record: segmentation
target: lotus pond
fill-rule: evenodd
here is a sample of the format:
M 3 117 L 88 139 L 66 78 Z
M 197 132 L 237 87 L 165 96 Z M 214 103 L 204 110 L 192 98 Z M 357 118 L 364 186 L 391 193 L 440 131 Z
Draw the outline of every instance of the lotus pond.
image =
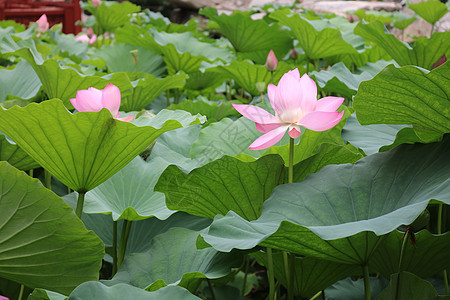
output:
M 45 15 L 27 28 L 10 20 L 0 22 L 0 299 L 68 300 L 127 299 L 237 299 L 366 299 L 449 299 L 447 271 L 450 267 L 450 75 L 450 32 L 433 32 L 434 24 L 448 12 L 448 6 L 436 0 L 410 5 L 416 16 L 382 12 L 357 12 L 362 21 L 354 22 L 333 14 L 321 14 L 292 7 L 270 6 L 224 15 L 209 7 L 200 11 L 201 16 L 183 24 L 172 23 L 164 16 L 127 2 L 90 1 L 81 5 L 89 14 L 83 35 L 61 34 L 61 25 L 49 26 Z M 403 29 L 420 17 L 433 25 L 429 36 L 412 37 L 411 43 L 402 42 L 388 30 Z M 266 14 L 257 20 L 254 15 L 262 10 Z

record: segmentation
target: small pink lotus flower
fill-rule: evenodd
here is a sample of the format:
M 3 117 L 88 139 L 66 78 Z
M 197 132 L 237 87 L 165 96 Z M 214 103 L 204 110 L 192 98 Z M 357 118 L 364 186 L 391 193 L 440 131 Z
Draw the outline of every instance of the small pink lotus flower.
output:
M 99 7 L 101 4 L 101 0 L 92 0 L 92 6 L 95 7 Z
M 278 61 L 273 51 L 274 50 L 270 50 L 270 51 L 267 57 L 265 65 L 268 71 L 273 72 L 276 70 L 278 63 Z
M 37 29 L 38 35 L 45 32 L 49 29 L 49 25 L 46 14 L 44 14 L 36 21 L 38 25 Z
M 317 88 L 315 82 L 305 73 L 301 78 L 297 68 L 288 72 L 282 76 L 278 85 L 269 84 L 268 89 L 268 97 L 275 112 L 275 116 L 261 108 L 250 105 L 239 105 L 233 104 L 234 108 L 245 117 L 255 122 L 257 130 L 264 134 L 253 142 L 248 149 L 257 150 L 264 149 L 274 145 L 282 138 L 288 129 L 290 138 L 297 138 L 301 135 L 300 126 L 315 131 L 324 131 L 330 129 L 340 122 L 344 113 L 336 111 L 345 99 L 341 97 L 327 97 L 317 100 Z
M 92 45 L 96 41 L 97 37 L 95 34 L 90 38 L 87 34 L 83 34 L 76 36 L 75 40 L 82 42 L 87 42 Z
M 92 111 L 96 112 L 102 110 L 100 109 L 106 108 L 110 111 L 113 117 L 122 121 L 130 121 L 134 119 L 133 115 L 122 118 L 119 118 L 119 110 L 121 102 L 121 96 L 119 88 L 109 82 L 108 84 L 103 90 L 99 90 L 95 88 L 91 87 L 86 90 L 78 90 L 75 99 L 70 99 L 70 101 L 74 107 L 76 109 L 80 112 L 87 111 Z
M 10 299 L 4 296 L 0 295 L 0 300 L 8 300 Z

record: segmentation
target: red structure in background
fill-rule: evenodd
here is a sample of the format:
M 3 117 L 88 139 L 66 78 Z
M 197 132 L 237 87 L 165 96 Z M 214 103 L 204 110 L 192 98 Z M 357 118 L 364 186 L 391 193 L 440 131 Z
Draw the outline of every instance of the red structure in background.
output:
M 81 30 L 81 26 L 76 26 L 75 22 L 81 19 L 81 9 L 78 0 L 72 0 L 68 1 L 60 0 L 48 0 L 44 1 L 36 0 L 0 0 L 0 20 L 13 20 L 28 26 L 30 22 L 36 22 L 42 14 L 46 14 L 50 26 L 60 23 L 62 23 L 63 27 L 62 31 L 67 34 L 71 33 L 78 34 Z

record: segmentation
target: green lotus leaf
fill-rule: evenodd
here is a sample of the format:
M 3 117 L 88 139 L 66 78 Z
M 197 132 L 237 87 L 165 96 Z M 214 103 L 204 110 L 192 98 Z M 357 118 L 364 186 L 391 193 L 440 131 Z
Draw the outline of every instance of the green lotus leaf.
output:
M 417 18 L 417 17 L 401 12 L 394 12 L 394 21 L 393 26 L 398 29 L 403 30 L 405 29 L 414 22 Z
M 442 18 L 448 11 L 447 6 L 443 3 L 439 1 L 434 0 L 425 1 L 416 3 L 408 3 L 409 8 L 413 10 L 417 14 L 428 22 L 434 24 Z
M 450 258 L 446 255 L 442 255 L 450 245 L 450 232 L 440 235 L 434 235 L 426 230 L 422 230 L 414 234 L 415 238 L 415 246 L 408 242 L 403 253 L 402 264 L 402 271 L 406 271 L 414 274 L 422 278 L 429 278 L 442 271 L 450 268 Z M 395 230 L 388 235 L 379 246 L 377 250 L 371 258 L 370 263 L 370 268 L 388 278 L 392 275 L 398 272 L 398 266 L 403 240 L 403 232 Z
M 382 146 L 390 145 L 394 142 L 399 131 L 404 128 L 410 128 L 410 125 L 398 125 L 378 124 L 362 126 L 354 116 L 350 116 L 347 121 L 342 131 L 342 139 L 363 150 L 366 155 L 370 155 L 378 152 Z
M 134 74 L 139 78 L 137 83 L 130 92 L 122 96 L 121 110 L 129 112 L 130 111 L 138 111 L 143 109 L 153 101 L 157 97 L 166 90 L 182 88 L 185 84 L 186 80 L 188 76 L 186 74 L 182 73 L 174 75 L 170 75 L 161 79 L 149 74 L 143 73 Z
M 118 29 L 115 33 L 115 38 L 118 43 L 123 43 L 145 48 L 154 52 L 161 55 L 162 54 L 160 45 L 156 42 L 151 32 L 147 30 L 142 27 L 136 25 L 132 25 L 128 24 L 123 27 Z
M 114 32 L 117 28 L 129 23 L 130 18 L 130 14 L 140 12 L 140 7 L 132 3 L 127 1 L 120 3 L 115 2 L 103 1 L 99 7 L 86 6 L 85 8 L 95 16 L 96 24 L 101 26 L 104 31 Z
M 269 17 L 290 28 L 294 34 L 300 45 L 309 59 L 316 59 L 323 58 L 335 55 L 346 54 L 356 54 L 357 52 L 352 45 L 343 39 L 341 32 L 339 29 L 329 27 L 324 28 L 322 24 L 321 28 L 315 28 L 314 22 L 308 20 L 299 14 L 295 14 L 288 10 L 278 10 L 270 14 Z
M 301 299 L 304 299 L 314 295 L 337 281 L 350 275 L 359 274 L 361 270 L 360 266 L 352 265 L 347 265 L 318 259 L 311 257 L 295 257 L 294 278 L 294 294 Z M 275 278 L 286 287 L 287 284 L 285 268 L 283 258 L 283 253 L 272 253 Z M 260 251 L 249 254 L 256 259 L 260 265 L 267 266 L 267 257 L 266 253 Z
M 200 14 L 204 15 L 218 24 L 220 33 L 227 38 L 241 57 L 245 59 L 250 59 L 259 64 L 264 64 L 270 51 L 273 50 L 276 56 L 280 59 L 284 57 L 293 47 L 292 40 L 287 31 L 282 29 L 278 24 L 269 24 L 262 20 L 253 20 L 248 13 L 236 11 L 231 15 L 222 14 L 217 16 L 217 9 L 209 7 L 201 10 Z
M 21 148 L 0 132 L 0 161 L 6 161 L 13 166 L 21 170 L 28 170 L 40 167 L 40 165 L 36 162 L 24 151 Z
M 161 128 L 156 128 L 144 126 L 139 128 L 132 124 L 114 119 L 106 108 L 99 112 L 83 112 L 70 114 L 59 99 L 53 99 L 37 104 L 33 103 L 23 108 L 13 107 L 7 110 L 0 110 L 0 130 L 6 134 L 37 162 L 68 187 L 79 192 L 85 192 L 92 189 L 106 180 L 123 167 L 142 151 L 163 132 L 180 127 L 180 123 L 174 120 L 165 122 Z
M 54 292 L 47 290 L 37 288 L 33 290 L 33 291 L 28 297 L 27 299 L 30 300 L 67 300 L 68 298 L 67 296 Z
M 164 194 L 158 192 L 154 192 L 153 189 L 160 175 L 168 165 L 163 159 L 156 159 L 146 162 L 139 157 L 137 157 L 110 178 L 86 194 L 83 211 L 90 214 L 101 213 L 111 213 L 113 220 L 123 219 L 133 221 L 144 219 L 154 216 L 160 219 L 165 219 L 175 212 L 166 208 Z
M 349 277 L 342 280 L 325 289 L 324 292 L 330 300 L 337 300 L 341 299 L 352 300 L 360 300 L 365 298 L 364 278 L 355 279 L 354 277 Z M 375 277 L 369 277 L 370 285 L 371 297 L 375 297 L 385 288 L 386 288 L 389 282 L 388 280 L 381 276 Z
M 447 136 L 441 143 L 402 145 L 387 152 L 374 154 L 358 160 L 355 164 L 329 165 L 299 183 L 288 184 L 277 187 L 269 198 L 264 204 L 261 217 L 250 223 L 231 211 L 225 217 L 216 216 L 207 233 L 201 234 L 205 241 L 220 251 L 228 251 L 234 248 L 249 249 L 259 244 L 265 246 L 301 254 L 348 264 L 365 264 L 383 238 L 382 236 L 403 224 L 411 224 L 424 209 L 431 199 L 437 199 L 449 204 L 450 188 L 448 174 L 450 170 L 450 158 L 448 154 L 450 147 L 450 137 Z
M 161 76 L 165 71 L 165 65 L 161 56 L 152 51 L 142 47 L 139 47 L 128 44 L 122 44 L 118 43 L 116 44 L 109 45 L 96 50 L 91 56 L 93 58 L 99 58 L 104 59 L 108 68 L 111 72 L 128 72 L 132 73 L 138 71 L 148 73 L 154 76 Z M 138 64 L 134 63 L 132 54 L 129 52 L 133 50 L 137 50 Z
M 331 69 L 327 70 L 318 71 L 313 71 L 311 75 L 312 78 L 316 79 L 319 88 L 325 91 L 332 92 L 344 95 L 349 98 L 356 94 L 360 83 L 363 81 L 369 80 L 373 78 L 373 76 L 367 72 L 363 72 L 360 74 L 354 74 L 346 67 L 344 63 L 340 62 L 331 67 Z
M 211 67 L 213 68 L 208 68 L 202 71 L 191 72 L 185 86 L 186 89 L 197 90 L 202 90 L 210 88 L 215 88 L 222 84 L 226 80 L 219 70 L 218 72 L 218 67 Z
M 178 104 L 171 104 L 167 109 L 179 109 L 184 110 L 191 113 L 199 113 L 207 117 L 208 121 L 213 122 L 221 120 L 228 116 L 239 116 L 240 114 L 233 108 L 232 103 L 228 101 L 224 102 L 210 101 L 203 98 L 199 98 L 194 100 L 185 100 Z
M 386 51 L 400 66 L 415 65 L 429 70 L 436 61 L 445 54 L 448 58 L 450 51 L 448 45 L 448 41 L 450 37 L 450 32 L 438 32 L 433 34 L 431 38 L 419 37 L 415 42 L 412 48 L 407 44 L 399 40 L 393 35 L 386 32 L 383 24 L 378 21 L 374 21 L 368 24 L 358 23 L 354 31 L 357 34 L 361 36 L 368 41 L 375 43 Z
M 371 22 L 377 20 L 384 24 L 387 24 L 393 22 L 394 18 L 393 17 L 393 13 L 382 10 L 383 11 L 367 11 L 367 12 L 363 9 L 359 9 L 359 10 L 351 12 L 352 14 L 357 15 L 360 20 L 363 20 L 370 23 Z
M 171 120 L 175 120 L 179 122 L 183 127 L 194 124 L 200 124 L 205 122 L 206 118 L 199 114 L 193 115 L 188 112 L 181 110 L 174 110 L 162 109 L 157 115 L 149 114 L 145 114 L 134 120 L 130 122 L 139 127 L 147 126 L 158 127 L 162 127 L 167 121 Z
M 127 256 L 123 264 L 118 272 L 110 282 L 112 284 L 120 282 L 125 283 L 148 290 L 156 290 L 167 285 L 176 285 L 187 288 L 192 291 L 196 290 L 202 278 L 214 279 L 223 277 L 230 273 L 232 265 L 240 260 L 240 256 L 235 253 L 221 253 L 212 248 L 202 249 L 196 249 L 196 240 L 199 232 L 183 228 L 171 228 L 168 231 L 153 238 L 151 245 L 148 251 L 141 253 L 135 253 Z
M 193 143 L 198 138 L 201 128 L 200 124 L 176 129 L 165 133 L 158 137 L 149 157 L 148 160 L 157 159 L 161 159 L 166 161 L 169 164 L 179 166 L 183 171 L 188 172 L 209 162 L 206 160 L 201 158 L 191 159 L 190 152 Z
M 157 291 L 151 292 L 146 291 L 127 284 L 119 284 L 109 287 L 99 282 L 88 282 L 81 285 L 70 295 L 69 300 L 96 300 L 100 299 L 117 300 L 129 299 L 138 300 L 172 300 L 176 299 L 195 300 L 201 299 L 195 296 L 185 289 L 175 286 L 171 286 L 165 287 Z
M 256 88 L 256 83 L 260 82 L 264 82 L 266 86 L 270 83 L 275 83 L 287 72 L 292 69 L 292 66 L 284 62 L 279 62 L 277 69 L 272 78 L 272 74 L 268 71 L 266 67 L 261 65 L 256 65 L 248 61 L 234 61 L 230 64 L 225 66 L 220 66 L 218 70 L 221 70 L 222 74 L 228 78 L 232 78 L 236 83 L 239 86 L 249 93 L 254 96 L 260 95 L 262 93 Z
M 23 61 L 19 62 L 13 70 L 0 70 L 0 102 L 3 102 L 7 97 L 7 95 L 12 95 L 22 99 L 29 99 L 33 97 L 37 94 L 40 89 L 42 85 L 38 77 L 28 62 Z
M 444 133 L 450 132 L 450 78 L 449 74 L 450 62 L 426 74 L 416 67 L 409 66 L 396 69 L 393 65 L 387 67 L 370 81 L 363 82 L 360 86 L 357 94 L 354 99 L 354 106 L 358 120 L 362 125 L 375 124 L 409 124 L 413 125 L 415 133 L 425 141 L 436 140 Z
M 103 243 L 94 233 L 86 230 L 82 222 L 77 218 L 72 209 L 67 205 L 55 194 L 43 186 L 37 179 L 33 179 L 11 166 L 6 162 L 0 162 L 0 220 L 0 276 L 7 279 L 12 280 L 30 287 L 41 287 L 65 294 L 69 294 L 74 288 L 83 282 L 98 279 L 98 273 L 104 253 Z
M 400 300 L 420 300 L 429 299 L 429 300 L 441 298 L 431 283 L 422 279 L 411 273 L 402 271 L 404 272 L 393 274 L 390 279 L 391 280 L 387 288 L 382 291 L 374 300 L 388 300 L 394 298 Z M 398 289 L 401 289 L 401 293 L 398 293 Z
M 169 166 L 162 174 L 154 190 L 166 193 L 166 203 L 169 208 L 184 211 L 194 215 L 212 218 L 218 214 L 224 215 L 231 210 L 235 212 L 247 220 L 257 219 L 261 213 L 263 203 L 282 179 L 284 168 L 284 161 L 278 155 L 270 155 L 253 162 L 246 163 L 234 158 L 227 156 L 221 158 L 186 174 L 175 166 Z

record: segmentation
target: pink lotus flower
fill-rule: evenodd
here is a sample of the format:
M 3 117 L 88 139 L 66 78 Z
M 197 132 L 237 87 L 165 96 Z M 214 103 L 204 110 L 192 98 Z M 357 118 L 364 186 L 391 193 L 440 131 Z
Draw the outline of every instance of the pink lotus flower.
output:
M 317 88 L 315 82 L 305 73 L 301 78 L 297 68 L 284 74 L 277 86 L 269 83 L 268 90 L 268 97 L 275 112 L 275 116 L 261 108 L 250 105 L 239 105 L 233 104 L 234 108 L 245 117 L 255 122 L 257 130 L 264 134 L 252 143 L 248 149 L 258 150 L 267 148 L 277 143 L 284 135 L 287 129 L 291 138 L 297 138 L 301 135 L 300 126 L 315 131 L 325 131 L 335 126 L 342 119 L 343 113 L 336 111 L 343 102 L 345 98 L 337 97 L 327 97 L 317 100 Z
M 82 42 L 87 42 L 92 45 L 96 41 L 97 37 L 95 34 L 90 38 L 87 34 L 83 34 L 76 36 L 75 40 Z
M 95 88 L 91 87 L 86 90 L 78 90 L 75 99 L 70 99 L 70 101 L 74 107 L 76 109 L 80 112 L 87 111 L 92 111 L 96 112 L 102 110 L 100 109 L 106 108 L 110 111 L 113 117 L 122 121 L 130 121 L 134 119 L 133 115 L 122 118 L 119 118 L 119 110 L 121 102 L 121 96 L 119 88 L 109 82 L 108 84 L 103 90 L 99 90 Z
M 92 6 L 95 7 L 99 7 L 101 3 L 101 0 L 92 0 Z
M 265 65 L 268 71 L 272 72 L 276 70 L 278 63 L 278 61 L 273 51 L 274 50 L 270 50 L 270 51 L 267 57 Z
M 8 300 L 10 299 L 4 296 L 0 295 L 0 300 Z
M 42 33 L 46 32 L 49 29 L 49 25 L 46 14 L 44 14 L 36 21 L 38 25 L 37 30 L 39 34 Z

